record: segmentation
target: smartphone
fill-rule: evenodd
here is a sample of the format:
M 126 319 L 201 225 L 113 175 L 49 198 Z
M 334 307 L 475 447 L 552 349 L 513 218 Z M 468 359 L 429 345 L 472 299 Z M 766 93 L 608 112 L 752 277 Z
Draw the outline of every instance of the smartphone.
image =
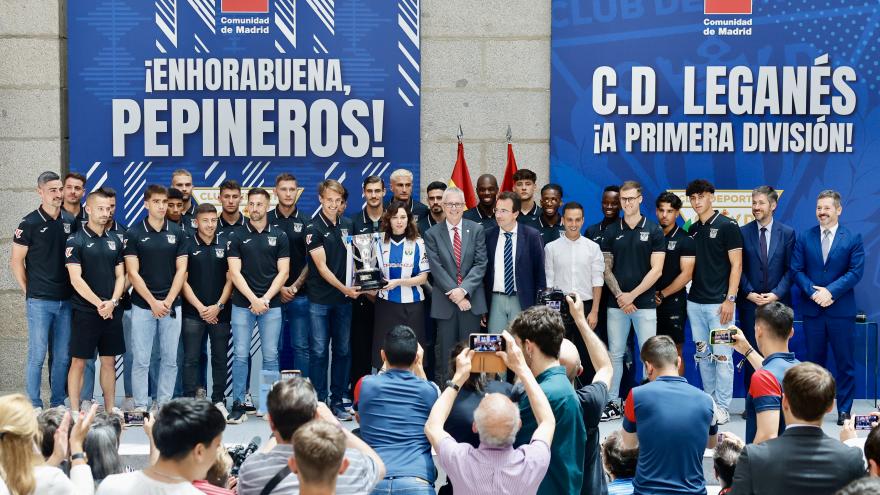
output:
M 719 329 L 715 329 L 711 330 L 710 335 L 710 345 L 730 345 L 734 344 L 733 336 L 738 332 L 738 328 L 732 327 L 731 328 Z
M 871 430 L 873 427 L 872 423 L 875 421 L 875 417 L 871 415 L 853 415 L 854 428 L 857 430 Z
M 469 346 L 475 353 L 472 363 L 471 372 L 500 373 L 505 372 L 507 368 L 502 359 L 494 353 L 498 351 L 506 351 L 506 343 L 501 334 L 493 334 L 475 333 L 469 335 Z
M 281 373 L 281 379 L 284 380 L 290 379 L 296 377 L 301 377 L 303 373 L 299 370 L 282 370 Z
M 128 426 L 143 426 L 145 418 L 149 416 L 149 413 L 144 412 L 140 411 L 123 411 L 124 423 Z

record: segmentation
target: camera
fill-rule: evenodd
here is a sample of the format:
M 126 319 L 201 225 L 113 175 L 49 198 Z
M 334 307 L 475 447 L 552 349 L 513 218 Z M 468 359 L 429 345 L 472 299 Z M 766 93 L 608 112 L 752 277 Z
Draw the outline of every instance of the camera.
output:
M 548 288 L 540 292 L 537 294 L 537 304 L 546 306 L 556 311 L 560 312 L 562 317 L 565 322 L 571 322 L 573 321 L 566 298 L 566 294 L 561 290 L 557 288 Z
M 256 436 L 247 445 L 239 444 L 227 450 L 232 460 L 232 466 L 230 472 L 231 476 L 237 477 L 241 466 L 246 459 L 252 454 L 257 451 L 260 445 L 261 441 L 260 437 Z

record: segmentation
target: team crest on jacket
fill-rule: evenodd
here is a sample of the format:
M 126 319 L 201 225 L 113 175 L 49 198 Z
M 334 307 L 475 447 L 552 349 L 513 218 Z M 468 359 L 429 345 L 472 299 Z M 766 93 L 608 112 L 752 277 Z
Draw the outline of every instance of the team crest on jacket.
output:
M 677 241 L 668 241 L 667 247 L 670 251 L 675 249 L 675 248 Z
M 270 237 L 272 236 L 268 237 L 267 238 L 269 247 L 270 246 L 276 246 L 276 237 Z
M 65 257 L 69 258 L 70 257 L 72 256 L 73 251 L 73 247 L 67 247 L 65 251 Z
M 710 228 L 709 237 L 714 239 L 717 236 L 718 230 L 717 228 Z
M 302 223 L 294 223 L 294 232 L 299 233 L 302 231 L 303 225 Z
M 649 237 L 649 232 L 640 232 L 640 239 L 643 243 L 644 242 L 648 241 Z
M 107 243 L 108 248 L 115 251 L 116 249 L 116 245 L 115 241 L 111 240 L 108 240 Z
M 65 234 L 70 234 L 71 232 L 71 224 L 65 223 L 64 222 L 63 227 Z
M 166 236 L 168 243 L 173 244 L 176 242 L 176 236 L 172 234 L 167 234 Z
M 348 234 L 348 229 L 344 228 L 340 229 L 342 237 L 346 237 L 350 234 Z
M 215 248 L 215 254 L 217 258 L 223 258 L 224 256 L 224 249 L 222 248 Z
M 197 229 L 197 222 L 196 218 L 191 218 L 190 221 L 191 226 L 193 229 Z

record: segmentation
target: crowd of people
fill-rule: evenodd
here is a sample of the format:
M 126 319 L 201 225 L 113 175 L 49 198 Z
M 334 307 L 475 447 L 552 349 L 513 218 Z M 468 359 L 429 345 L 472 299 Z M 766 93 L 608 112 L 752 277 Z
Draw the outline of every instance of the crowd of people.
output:
M 447 474 L 446 493 L 704 493 L 703 451 L 714 447 L 716 476 L 731 493 L 799 493 L 800 486 L 830 494 L 866 472 L 862 453 L 822 434 L 821 418 L 835 406 L 845 435 L 852 436 L 854 287 L 865 271 L 861 237 L 840 225 L 840 194 L 825 190 L 817 196 L 817 226 L 799 235 L 773 218 L 780 196 L 770 185 L 752 191 L 754 221 L 742 227 L 713 207 L 715 187 L 703 178 L 688 183 L 686 195 L 698 218 L 686 229 L 677 224 L 683 200 L 669 191 L 655 198 L 656 223 L 642 213 L 642 186 L 633 180 L 605 188 L 601 199 L 602 222 L 584 228 L 584 206 L 564 200 L 560 184 L 544 184 L 537 199 L 537 176 L 526 168 L 516 171 L 513 191 L 500 191 L 495 176 L 482 174 L 476 182 L 477 207 L 466 209 L 464 191 L 437 181 L 427 185 L 428 206 L 413 199 L 413 174 L 401 168 L 390 175 L 391 201 L 381 176 L 363 180 L 364 209 L 347 218 L 348 191 L 336 180 L 324 180 L 315 188 L 321 207 L 311 219 L 296 207 L 302 189 L 293 174 L 279 174 L 273 193 L 227 180 L 218 187 L 221 209 L 192 200 L 192 174 L 175 170 L 168 188 L 153 183 L 144 191 L 145 218 L 125 228 L 115 221 L 116 193 L 102 186 L 87 194 L 85 177 L 44 172 L 37 180 L 41 206 L 24 218 L 14 234 L 11 267 L 26 297 L 29 339 L 25 395 L 5 396 L 0 421 L 0 470 L 11 494 L 40 493 L 46 483 L 80 492 L 120 493 L 185 493 L 231 486 L 240 493 L 434 493 L 438 466 Z M 274 437 L 271 448 L 247 458 L 236 478 L 229 478 L 219 444 L 225 424 L 239 424 L 251 414 L 266 418 Z M 157 457 L 146 470 L 126 473 L 117 455 L 123 410 L 146 414 Z M 384 287 L 363 291 L 351 275 L 351 235 L 379 234 Z M 501 334 L 505 374 L 472 372 L 471 333 Z M 744 356 L 746 439 L 717 430 L 730 420 L 735 351 Z M 798 286 L 810 363 L 801 363 L 787 347 L 794 329 L 793 286 Z M 685 321 L 690 322 L 702 391 L 682 378 Z M 299 377 L 281 380 L 281 332 L 288 332 Z M 48 353 L 51 396 L 47 410 L 40 395 L 42 367 Z M 259 373 L 251 373 L 253 329 L 259 332 L 262 360 Z M 116 356 L 122 357 L 125 400 L 116 407 Z M 763 468 L 785 456 L 816 469 Z M 599 422 L 621 420 L 621 430 L 601 441 Z M 641 366 L 631 366 L 630 331 L 634 329 Z M 834 353 L 836 378 L 823 368 L 829 343 Z M 712 340 L 717 329 L 733 330 L 731 345 Z M 864 446 L 868 463 L 877 452 L 875 430 Z M 631 369 L 640 369 L 647 383 L 631 388 Z M 93 402 L 96 371 L 103 394 L 102 408 Z M 27 445 L 38 446 L 42 457 L 15 454 Z M 357 436 L 339 427 L 339 422 L 358 420 Z M 69 477 L 42 468 L 67 463 Z M 827 466 L 811 458 L 820 450 Z

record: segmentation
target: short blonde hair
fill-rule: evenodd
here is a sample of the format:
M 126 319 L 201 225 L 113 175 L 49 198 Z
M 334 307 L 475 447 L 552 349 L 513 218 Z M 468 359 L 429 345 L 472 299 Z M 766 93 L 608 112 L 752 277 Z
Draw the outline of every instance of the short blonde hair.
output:
M 299 428 L 293 435 L 294 457 L 296 462 L 297 472 L 301 482 L 325 485 L 334 483 L 343 460 L 345 451 L 345 436 L 340 427 L 319 419 L 315 419 Z

